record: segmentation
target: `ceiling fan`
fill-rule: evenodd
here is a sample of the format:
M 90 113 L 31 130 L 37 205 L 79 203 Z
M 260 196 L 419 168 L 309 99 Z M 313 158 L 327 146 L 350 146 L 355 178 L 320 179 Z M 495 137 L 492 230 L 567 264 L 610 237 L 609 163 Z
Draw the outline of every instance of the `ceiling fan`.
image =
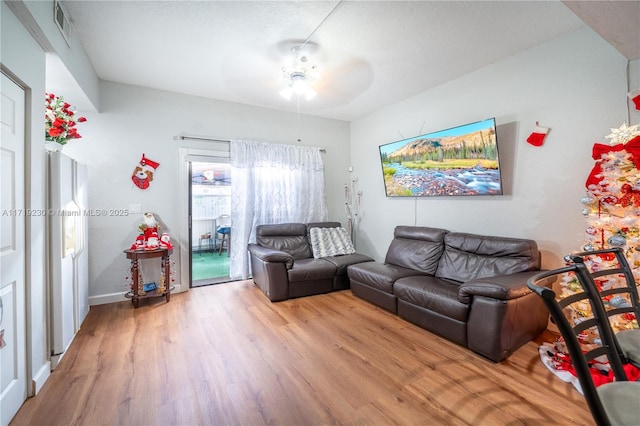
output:
M 255 100 L 256 94 L 262 96 L 261 106 L 275 107 L 281 109 L 292 109 L 286 102 L 294 98 L 298 101 L 294 108 L 299 111 L 301 100 L 314 100 L 301 107 L 307 111 L 320 110 L 327 107 L 348 103 L 363 92 L 373 82 L 373 72 L 370 64 L 351 52 L 341 50 L 339 45 L 322 45 L 322 36 L 318 41 L 312 40 L 330 16 L 341 6 L 346 7 L 347 4 L 339 0 L 323 18 L 319 25 L 304 39 L 300 38 L 284 39 L 268 45 L 261 44 L 268 40 L 260 40 L 240 53 L 236 52 L 224 63 L 229 65 L 222 70 L 227 74 L 227 87 L 240 95 L 245 94 L 247 99 Z
M 282 76 L 286 85 L 287 86 L 278 93 L 285 99 L 290 100 L 294 94 L 300 96 L 304 96 L 306 100 L 310 100 L 316 96 L 317 92 L 313 87 L 314 84 L 320 77 L 317 66 L 310 58 L 310 51 L 318 46 L 307 42 L 291 48 L 289 55 L 286 56 L 285 63 L 282 68 Z

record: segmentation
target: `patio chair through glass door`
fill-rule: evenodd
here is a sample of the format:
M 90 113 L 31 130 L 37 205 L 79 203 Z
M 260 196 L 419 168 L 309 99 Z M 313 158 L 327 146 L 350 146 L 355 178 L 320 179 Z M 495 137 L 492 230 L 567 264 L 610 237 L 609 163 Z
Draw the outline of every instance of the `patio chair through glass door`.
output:
M 230 242 L 231 234 L 231 219 L 229 215 L 223 214 L 216 219 L 215 224 L 215 240 L 219 255 L 221 255 L 223 250 L 226 249 L 227 251 L 227 255 L 229 255 Z

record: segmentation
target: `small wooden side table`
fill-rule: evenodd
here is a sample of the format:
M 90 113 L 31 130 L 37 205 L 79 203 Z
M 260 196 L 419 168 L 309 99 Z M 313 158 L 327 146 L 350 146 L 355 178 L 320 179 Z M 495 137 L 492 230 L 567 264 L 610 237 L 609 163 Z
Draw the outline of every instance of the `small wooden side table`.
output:
M 155 297 L 160 297 L 165 296 L 166 302 L 170 302 L 170 294 L 175 286 L 171 286 L 170 275 L 170 257 L 174 249 L 160 248 L 152 250 L 123 250 L 127 258 L 131 260 L 131 270 L 133 285 L 131 290 L 124 297 L 131 298 L 134 308 L 138 308 L 140 299 Z M 144 290 L 144 283 L 139 283 L 139 260 L 154 258 L 161 257 L 161 268 L 162 270 L 161 281 L 157 288 L 148 292 Z

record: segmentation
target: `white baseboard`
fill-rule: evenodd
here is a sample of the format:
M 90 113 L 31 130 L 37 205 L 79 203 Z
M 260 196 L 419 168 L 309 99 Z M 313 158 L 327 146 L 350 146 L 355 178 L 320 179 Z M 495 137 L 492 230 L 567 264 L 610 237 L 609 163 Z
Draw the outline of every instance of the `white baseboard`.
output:
M 44 384 L 47 380 L 51 374 L 51 365 L 48 360 L 45 364 L 43 364 L 33 378 L 32 381 L 31 395 L 28 395 L 31 397 L 36 395 L 42 388 Z
M 126 292 L 119 292 L 117 293 L 105 294 L 101 295 L 91 296 L 89 298 L 89 305 L 92 306 L 120 302 L 127 300 L 125 297 Z
M 111 303 L 115 303 L 130 300 L 125 297 L 126 292 L 119 292 L 117 293 L 113 293 L 100 295 L 90 296 L 89 299 L 89 305 L 92 306 L 106 304 Z M 185 289 L 181 284 L 176 284 L 174 289 L 171 294 L 178 293 L 189 290 L 187 285 Z

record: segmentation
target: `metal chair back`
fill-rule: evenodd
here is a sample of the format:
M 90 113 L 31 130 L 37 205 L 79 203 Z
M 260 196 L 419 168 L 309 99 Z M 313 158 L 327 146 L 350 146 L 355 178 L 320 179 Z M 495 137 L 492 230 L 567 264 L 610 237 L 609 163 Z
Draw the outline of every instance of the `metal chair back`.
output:
M 549 271 L 544 271 L 533 276 L 527 282 L 528 287 L 542 298 L 550 313 L 553 321 L 557 326 L 563 338 L 585 398 L 594 419 L 598 425 L 608 425 L 612 424 L 606 408 L 608 401 L 601 398 L 594 382 L 591 368 L 601 362 L 601 357 L 606 356 L 616 381 L 602 386 L 617 386 L 623 383 L 629 384 L 623 366 L 623 362 L 615 342 L 615 336 L 610 324 L 609 319 L 592 277 L 584 263 L 577 262 L 565 267 Z M 575 274 L 582 290 L 561 299 L 550 288 L 537 285 L 543 279 L 554 276 L 558 277 L 568 273 Z M 597 333 L 597 337 L 587 346 L 581 343 L 587 333 Z M 590 316 L 575 315 L 578 311 L 582 313 L 590 311 Z M 636 383 L 639 387 L 635 388 L 640 393 L 640 383 Z M 609 413 L 614 412 L 609 407 Z

